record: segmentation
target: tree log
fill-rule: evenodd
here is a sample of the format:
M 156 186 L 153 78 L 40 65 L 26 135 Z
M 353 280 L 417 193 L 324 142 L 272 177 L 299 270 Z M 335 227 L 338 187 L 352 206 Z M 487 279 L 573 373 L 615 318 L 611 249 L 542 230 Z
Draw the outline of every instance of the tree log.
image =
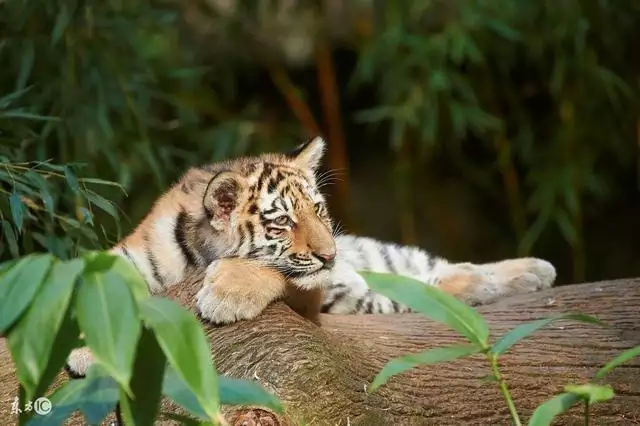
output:
M 321 315 L 321 327 L 300 317 L 284 304 L 276 303 L 257 319 L 222 327 L 205 326 L 219 373 L 240 378 L 255 379 L 282 399 L 287 409 L 286 417 L 267 424 L 374 425 L 506 425 L 510 423 L 508 410 L 496 383 L 484 379 L 491 373 L 485 360 L 481 355 L 431 366 L 422 366 L 395 377 L 371 394 L 366 392 L 367 385 L 391 357 L 464 342 L 455 332 L 418 314 L 392 315 Z M 478 309 L 486 318 L 494 338 L 522 323 L 563 312 L 581 312 L 597 316 L 611 327 L 607 327 L 564 321 L 554 323 L 515 345 L 502 358 L 501 369 L 524 422 L 538 405 L 562 390 L 565 384 L 586 382 L 592 378 L 598 368 L 624 350 L 640 344 L 640 278 L 559 287 L 537 293 L 512 297 Z M 616 389 L 614 400 L 593 406 L 591 410 L 594 425 L 625 425 L 640 424 L 640 359 L 635 359 L 613 371 L 606 379 Z M 6 419 L 15 393 L 14 368 L 0 339 L 0 419 Z M 164 294 L 189 307 L 202 280 L 202 276 L 195 276 Z M 566 425 L 583 424 L 582 407 L 575 407 L 555 423 Z M 240 424 L 256 414 L 242 417 L 236 412 L 228 412 L 232 424 Z M 71 424 L 82 424 L 78 417 Z M 261 423 L 248 421 L 248 425 Z

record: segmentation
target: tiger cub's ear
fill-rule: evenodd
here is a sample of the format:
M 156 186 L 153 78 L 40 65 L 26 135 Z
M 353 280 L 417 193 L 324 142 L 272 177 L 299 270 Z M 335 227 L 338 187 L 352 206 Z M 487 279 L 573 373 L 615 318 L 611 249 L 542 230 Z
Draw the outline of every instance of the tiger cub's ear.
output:
M 235 172 L 225 171 L 216 175 L 208 184 L 203 200 L 203 205 L 210 220 L 210 224 L 218 231 L 224 230 L 229 224 L 234 214 L 246 201 L 248 191 L 246 179 L 241 175 Z
M 325 150 L 326 144 L 323 138 L 318 136 L 312 140 L 299 146 L 287 155 L 300 167 L 309 169 L 315 171 L 321 161 Z

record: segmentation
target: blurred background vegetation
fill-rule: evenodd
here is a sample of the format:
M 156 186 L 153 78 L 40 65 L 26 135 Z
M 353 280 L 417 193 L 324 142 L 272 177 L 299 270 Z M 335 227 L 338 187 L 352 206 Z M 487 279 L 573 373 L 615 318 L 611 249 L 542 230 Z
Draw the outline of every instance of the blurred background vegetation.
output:
M 557 263 L 560 283 L 640 275 L 640 119 L 639 100 L 640 66 L 636 43 L 640 38 L 640 0 L 405 0 L 240 1 L 234 0 L 6 0 L 0 3 L 0 256 L 2 260 L 45 249 L 65 258 L 88 248 L 105 247 L 133 228 L 148 210 L 156 197 L 190 166 L 248 153 L 287 149 L 320 132 L 330 141 L 326 167 L 335 170 L 333 184 L 327 188 L 333 213 L 348 232 L 419 245 L 456 261 L 489 261 L 519 255 L 537 255 Z

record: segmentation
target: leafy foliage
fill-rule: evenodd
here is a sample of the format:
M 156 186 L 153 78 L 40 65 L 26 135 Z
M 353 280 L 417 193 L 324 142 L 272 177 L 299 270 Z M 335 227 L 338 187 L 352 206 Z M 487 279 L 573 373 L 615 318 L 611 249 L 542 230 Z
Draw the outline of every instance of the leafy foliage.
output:
M 80 333 L 96 360 L 84 379 L 70 381 L 51 394 L 52 410 L 49 414 L 36 416 L 23 412 L 19 424 L 62 424 L 75 410 L 80 410 L 91 424 L 99 423 L 119 402 L 127 424 L 151 425 L 157 417 L 161 395 L 165 395 L 186 409 L 195 419 L 218 423 L 220 419 L 220 404 L 257 404 L 269 407 L 277 412 L 283 411 L 279 400 L 254 383 L 235 379 L 223 379 L 220 383 L 211 358 L 207 339 L 198 321 L 193 314 L 173 301 L 149 295 L 146 285 L 133 266 L 121 258 L 104 253 L 92 251 L 73 259 L 63 261 L 50 254 L 27 256 L 0 267 L 0 311 L 3 315 L 0 333 L 6 336 L 21 388 L 21 403 L 43 396 L 73 348 L 80 346 Z
M 446 324 L 467 339 L 470 343 L 450 347 L 434 348 L 418 354 L 406 355 L 390 360 L 374 379 L 369 389 L 370 392 L 378 388 L 392 377 L 420 365 L 449 361 L 480 353 L 484 354 L 491 366 L 493 381 L 497 382 L 505 398 L 514 424 L 518 426 L 522 424 L 506 383 L 499 370 L 499 356 L 509 350 L 514 344 L 530 335 L 537 330 L 557 320 L 567 319 L 592 324 L 605 325 L 596 318 L 588 315 L 576 313 L 561 314 L 520 325 L 499 338 L 492 346 L 489 342 L 489 332 L 484 319 L 473 309 L 435 287 L 426 285 L 422 282 L 403 276 L 366 272 L 360 272 L 372 290 L 397 302 L 406 304 L 413 310 L 439 322 Z M 556 416 L 561 414 L 580 401 L 584 402 L 586 419 L 588 424 L 588 410 L 590 405 L 612 399 L 615 393 L 610 386 L 591 383 L 584 384 L 570 384 L 565 387 L 565 392 L 557 395 L 541 404 L 534 412 L 529 421 L 529 426 L 549 426 Z M 599 370 L 594 379 L 600 379 L 610 370 L 640 354 L 640 348 L 633 348 L 624 352 Z M 461 326 L 461 318 L 465 318 L 468 324 L 484 324 L 484 327 Z
M 116 210 L 105 199 L 116 202 L 133 220 L 122 225 L 126 231 L 142 217 L 157 194 L 189 166 L 252 151 L 277 150 L 301 139 L 298 104 L 281 106 L 291 93 L 273 93 L 288 72 L 286 60 L 271 47 L 286 49 L 307 37 L 311 46 L 326 39 L 325 29 L 337 25 L 316 4 L 302 1 L 282 18 L 280 3 L 235 2 L 225 10 L 221 2 L 148 2 L 8 0 L 1 4 L 0 23 L 5 30 L 0 55 L 0 161 L 32 169 L 34 173 L 11 173 L 20 179 L 15 187 L 5 167 L 0 169 L 4 259 L 44 248 L 65 259 L 117 236 L 116 222 L 104 220 Z M 354 30 L 340 44 L 357 62 L 357 67 L 336 67 L 334 81 L 351 81 L 355 91 L 343 94 L 350 103 L 367 93 L 367 110 L 344 114 L 344 121 L 365 123 L 355 129 L 349 147 L 358 152 L 361 132 L 389 140 L 389 146 L 398 151 L 396 182 L 403 216 L 416 208 L 409 195 L 420 188 L 413 177 L 432 157 L 460 167 L 457 174 L 468 177 L 467 184 L 480 186 L 485 197 L 506 202 L 519 254 L 528 254 L 548 230 L 570 245 L 577 280 L 585 268 L 585 204 L 592 212 L 605 205 L 606 197 L 624 197 L 616 180 L 635 173 L 637 150 L 634 140 L 638 108 L 637 62 L 634 56 L 640 10 L 636 2 L 569 0 L 560 5 L 549 0 L 520 4 L 511 0 L 447 2 L 413 0 L 401 2 L 339 2 Z M 316 79 L 294 79 L 286 86 L 309 111 L 315 110 Z M 106 181 L 118 183 L 131 195 L 125 202 L 118 187 L 95 187 Z M 87 225 L 100 223 L 98 235 Z M 255 82 L 271 75 L 272 84 Z M 422 154 L 403 157 L 403 150 Z M 51 172 L 65 176 L 61 179 L 48 177 Z M 104 182 L 90 181 L 89 176 L 101 177 Z M 301 64 L 313 60 L 313 50 Z M 80 172 L 86 180 L 73 179 Z M 331 136 L 336 129 L 323 128 Z

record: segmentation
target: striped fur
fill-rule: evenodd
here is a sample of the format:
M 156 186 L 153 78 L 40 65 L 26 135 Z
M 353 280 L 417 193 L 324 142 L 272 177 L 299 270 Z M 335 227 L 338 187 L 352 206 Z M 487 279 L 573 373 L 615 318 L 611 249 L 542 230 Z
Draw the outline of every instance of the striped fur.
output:
M 434 285 L 472 305 L 486 303 L 507 295 L 535 291 L 552 285 L 556 275 L 554 267 L 544 260 L 533 258 L 510 259 L 488 264 L 452 263 L 416 247 L 402 246 L 364 237 L 335 234 L 315 173 L 325 147 L 324 141 L 318 137 L 289 154 L 267 154 L 257 157 L 246 157 L 191 169 L 156 202 L 149 213 L 132 233 L 110 250 L 132 263 L 146 279 L 152 294 L 181 282 L 191 270 L 206 268 L 205 280 L 196 297 L 196 309 L 201 316 L 214 323 L 228 323 L 257 316 L 268 304 L 283 296 L 293 308 L 314 320 L 319 312 L 342 314 L 392 313 L 409 312 L 407 307 L 372 292 L 357 271 L 388 272 L 412 277 L 430 285 Z M 68 368 L 75 374 L 83 374 L 92 356 L 85 347 L 74 351 L 68 361 Z

